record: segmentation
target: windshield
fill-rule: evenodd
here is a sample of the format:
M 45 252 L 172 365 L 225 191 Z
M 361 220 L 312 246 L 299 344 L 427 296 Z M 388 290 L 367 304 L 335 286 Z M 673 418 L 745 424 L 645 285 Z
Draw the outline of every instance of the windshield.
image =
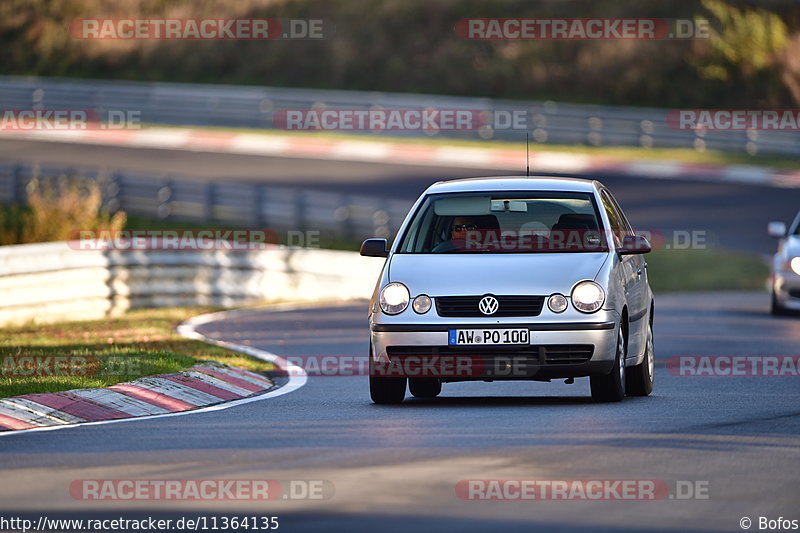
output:
M 440 254 L 451 253 L 601 252 L 608 250 L 594 197 L 587 193 L 546 193 L 534 192 L 512 193 L 505 192 L 488 193 L 431 195 L 426 198 L 414 215 L 401 239 L 396 253 Z

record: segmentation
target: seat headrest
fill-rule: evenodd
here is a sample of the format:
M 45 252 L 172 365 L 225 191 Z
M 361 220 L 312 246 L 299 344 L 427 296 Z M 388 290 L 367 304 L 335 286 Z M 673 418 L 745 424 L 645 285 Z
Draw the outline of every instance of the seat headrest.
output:
M 478 230 L 490 230 L 495 231 L 500 229 L 500 226 L 496 216 L 491 214 L 489 215 L 479 215 L 470 217 L 476 225 Z
M 583 229 L 588 230 L 597 230 L 598 228 L 595 216 L 590 214 L 576 214 L 564 214 L 560 216 L 558 222 L 553 227 L 553 229 L 558 230 Z

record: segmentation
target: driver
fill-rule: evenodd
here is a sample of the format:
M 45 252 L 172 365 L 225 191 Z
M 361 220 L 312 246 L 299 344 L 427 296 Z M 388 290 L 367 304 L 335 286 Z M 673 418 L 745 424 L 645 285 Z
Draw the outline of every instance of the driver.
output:
M 437 253 L 452 251 L 459 247 L 464 247 L 468 236 L 468 232 L 473 232 L 477 230 L 478 226 L 476 222 L 472 217 L 466 216 L 456 216 L 451 222 L 449 230 L 449 240 L 443 241 L 434 247 L 432 252 Z

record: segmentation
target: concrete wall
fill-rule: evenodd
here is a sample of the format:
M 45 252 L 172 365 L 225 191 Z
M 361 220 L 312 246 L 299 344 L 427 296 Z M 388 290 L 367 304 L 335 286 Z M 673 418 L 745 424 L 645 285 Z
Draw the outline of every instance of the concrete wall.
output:
M 215 250 L 211 251 L 123 251 L 75 250 L 65 242 L 0 246 L 0 326 L 68 320 L 96 319 L 121 313 L 130 308 L 206 305 L 229 307 L 252 303 L 285 300 L 310 301 L 370 297 L 384 260 L 360 257 L 356 252 L 280 247 L 256 251 Z

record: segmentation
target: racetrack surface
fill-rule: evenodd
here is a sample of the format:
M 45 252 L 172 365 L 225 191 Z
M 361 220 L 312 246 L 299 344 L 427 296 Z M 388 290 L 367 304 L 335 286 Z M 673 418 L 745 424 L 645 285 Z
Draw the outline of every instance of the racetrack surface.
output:
M 655 340 L 657 364 L 654 395 L 613 404 L 591 403 L 587 378 L 570 385 L 560 383 L 448 383 L 437 400 L 410 399 L 400 406 L 377 406 L 369 403 L 366 377 L 310 377 L 306 385 L 291 394 L 218 412 L 164 419 L 6 436 L 0 442 L 3 477 L 0 494 L 5 511 L 26 512 L 31 516 L 62 511 L 73 517 L 134 512 L 250 513 L 279 515 L 282 530 L 481 531 L 502 529 L 528 531 L 738 531 L 741 517 L 797 517 L 796 465 L 800 463 L 800 384 L 797 377 L 680 377 L 663 368 L 668 357 L 683 355 L 796 355 L 800 344 L 800 319 L 769 316 L 767 293 L 656 294 Z M 283 355 L 366 355 L 368 346 L 365 301 L 284 311 L 254 309 L 204 324 L 199 331 L 213 338 L 251 345 Z M 333 497 L 324 501 L 226 502 L 95 502 L 74 500 L 69 493 L 69 483 L 79 479 L 197 479 L 212 478 L 328 480 L 336 487 Z M 678 480 L 708 484 L 708 500 L 520 502 L 462 501 L 453 490 L 458 480 L 477 479 L 627 479 L 664 480 L 674 495 Z
M 173 174 L 218 183 L 249 181 L 408 199 L 410 204 L 430 183 L 444 179 L 524 173 L 524 168 L 510 168 L 506 170 L 385 164 L 379 163 L 336 161 L 153 149 L 2 139 L 0 143 L 0 159 L 14 161 L 111 168 L 161 174 Z M 800 190 L 730 183 L 648 178 L 632 178 L 628 176 L 605 174 L 590 177 L 600 179 L 612 190 L 635 228 L 664 233 L 668 243 L 681 247 L 690 232 L 701 232 L 707 244 L 764 254 L 774 253 L 775 242 L 766 237 L 766 224 L 772 220 L 791 221 L 800 207 Z

